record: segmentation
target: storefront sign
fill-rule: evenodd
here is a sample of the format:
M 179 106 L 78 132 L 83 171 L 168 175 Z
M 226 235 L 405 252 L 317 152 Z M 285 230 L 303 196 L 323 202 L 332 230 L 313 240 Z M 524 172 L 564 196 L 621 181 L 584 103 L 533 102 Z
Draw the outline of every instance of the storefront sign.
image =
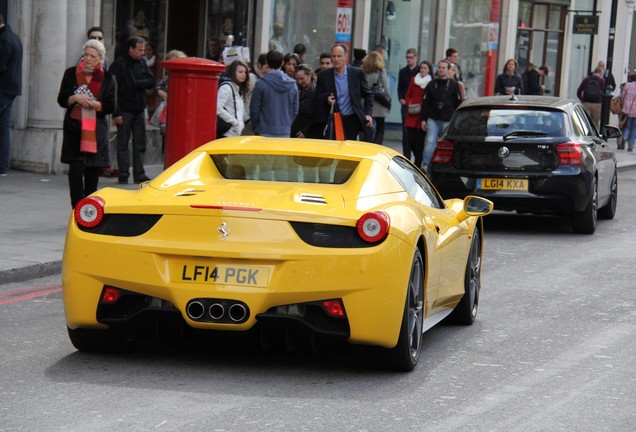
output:
M 573 18 L 573 34 L 579 34 L 596 35 L 598 31 L 598 17 L 591 15 L 575 15 Z
M 335 41 L 338 43 L 344 43 L 348 44 L 351 42 L 352 12 L 353 0 L 338 0 L 336 30 Z

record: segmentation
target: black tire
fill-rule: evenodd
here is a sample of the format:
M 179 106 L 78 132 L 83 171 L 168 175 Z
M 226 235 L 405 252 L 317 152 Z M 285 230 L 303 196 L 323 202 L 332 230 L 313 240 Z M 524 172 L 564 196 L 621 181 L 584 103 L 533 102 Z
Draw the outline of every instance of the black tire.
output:
M 592 195 L 587 207 L 581 212 L 575 212 L 573 215 L 572 222 L 573 232 L 580 234 L 592 234 L 595 232 L 598 214 L 598 194 L 596 177 L 594 177 L 592 181 Z
M 131 350 L 133 346 L 131 341 L 127 341 L 122 331 L 114 329 L 87 329 L 85 328 L 71 329 L 67 327 L 69 337 L 73 345 L 77 350 L 90 353 L 105 352 L 116 353 L 127 352 Z
M 472 240 L 467 261 L 465 275 L 465 291 L 464 295 L 453 311 L 450 317 L 452 322 L 463 325 L 472 325 L 476 318 L 478 310 L 480 289 L 481 287 L 481 243 L 479 231 L 475 229 Z
M 419 250 L 416 250 L 412 264 L 406 296 L 402 322 L 400 333 L 397 345 L 389 351 L 388 362 L 390 367 L 395 370 L 405 372 L 412 371 L 417 364 L 421 353 L 424 312 L 423 306 L 424 302 L 424 268 L 422 256 Z
M 612 181 L 610 193 L 610 197 L 608 203 L 603 207 L 599 209 L 598 214 L 598 218 L 603 219 L 609 220 L 614 218 L 616 212 L 618 195 L 617 174 L 615 169 Z

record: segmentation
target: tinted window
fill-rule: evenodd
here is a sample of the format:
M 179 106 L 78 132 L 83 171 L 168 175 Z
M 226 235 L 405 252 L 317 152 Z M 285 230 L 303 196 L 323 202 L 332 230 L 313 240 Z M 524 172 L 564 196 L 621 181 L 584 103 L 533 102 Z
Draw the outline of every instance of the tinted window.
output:
M 222 176 L 227 179 L 238 180 L 250 180 L 331 184 L 343 184 L 351 177 L 359 162 L 354 160 L 285 155 L 248 154 L 212 154 L 211 158 Z
M 465 109 L 456 111 L 447 131 L 448 136 L 503 136 L 511 132 L 525 130 L 545 133 L 545 136 L 565 136 L 565 113 L 561 111 L 543 110 L 538 109 L 532 110 L 525 108 L 514 109 L 500 108 L 476 107 L 478 108 Z
M 577 135 L 582 136 L 596 136 L 596 130 L 587 112 L 581 105 L 575 107 L 573 118 L 573 122 Z
M 409 195 L 413 197 L 415 200 L 424 205 L 435 208 L 444 208 L 443 202 L 433 187 L 423 175 L 420 171 L 407 161 L 401 157 L 394 157 L 389 166 L 389 171 L 398 181 Z

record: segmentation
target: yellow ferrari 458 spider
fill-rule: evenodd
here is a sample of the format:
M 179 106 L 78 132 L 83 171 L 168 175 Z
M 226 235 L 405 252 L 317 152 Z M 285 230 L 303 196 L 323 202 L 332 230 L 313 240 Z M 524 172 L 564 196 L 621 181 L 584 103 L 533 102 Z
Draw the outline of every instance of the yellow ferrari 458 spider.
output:
M 236 137 L 214 141 L 195 150 L 136 191 L 106 187 L 79 202 L 70 218 L 63 260 L 63 296 L 69 336 L 74 346 L 81 351 L 109 351 L 129 348 L 137 339 L 165 330 L 173 334 L 216 332 L 252 332 L 266 338 L 271 331 L 309 343 L 331 338 L 380 347 L 393 369 L 412 370 L 420 357 L 422 333 L 449 315 L 459 323 L 470 324 L 475 320 L 479 299 L 483 233 L 481 217 L 491 212 L 493 203 L 477 196 L 443 201 L 426 177 L 410 161 L 389 148 L 365 143 L 250 137 Z

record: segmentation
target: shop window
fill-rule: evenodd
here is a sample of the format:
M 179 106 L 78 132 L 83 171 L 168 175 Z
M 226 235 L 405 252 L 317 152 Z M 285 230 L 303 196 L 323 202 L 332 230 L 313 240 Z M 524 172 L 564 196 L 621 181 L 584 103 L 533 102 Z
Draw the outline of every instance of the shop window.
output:
M 268 47 L 286 53 L 292 52 L 295 45 L 302 42 L 307 50 L 305 58 L 305 62 L 311 65 L 314 69 L 318 68 L 320 53 L 329 52 L 335 41 L 338 5 L 338 0 L 326 0 L 320 3 L 320 12 L 317 11 L 315 3 L 302 0 L 273 0 L 271 4 L 271 27 L 269 33 Z
M 128 53 L 125 47 L 127 39 L 134 36 L 143 38 L 153 46 L 157 52 L 163 51 L 163 40 L 164 34 L 162 15 L 161 11 L 165 11 L 165 7 L 160 7 L 160 2 L 153 0 L 119 0 L 116 4 L 115 41 L 115 58 Z
M 434 31 L 431 22 L 433 0 L 414 0 L 410 1 L 394 0 L 371 0 L 371 8 L 369 42 L 368 47 L 361 47 L 368 51 L 372 50 L 380 43 L 385 49 L 385 65 L 389 80 L 389 85 L 393 100 L 397 102 L 397 81 L 400 69 L 406 66 L 405 52 L 409 48 L 414 48 L 418 50 L 418 58 L 420 62 L 426 59 L 431 60 L 434 64 L 435 60 L 430 58 L 429 49 L 430 36 Z M 402 120 L 399 105 L 395 102 L 385 122 L 401 124 Z
M 462 70 L 463 79 L 468 98 L 483 96 L 486 89 L 487 60 L 488 56 L 489 44 L 495 44 L 499 41 L 490 41 L 491 32 L 494 28 L 491 24 L 491 11 L 494 3 L 499 3 L 498 1 L 488 0 L 458 0 L 453 3 L 453 10 L 458 12 L 451 17 L 451 28 L 448 46 L 457 49 L 459 54 L 459 64 Z
M 561 54 L 563 47 L 563 40 L 565 20 L 564 16 L 566 7 L 555 5 L 533 3 L 531 0 L 521 0 L 519 4 L 519 14 L 517 34 L 517 46 L 515 56 L 518 62 L 521 73 L 526 70 L 528 63 L 532 63 L 536 67 L 543 65 L 548 66 L 549 74 L 542 79 L 545 87 L 545 94 L 559 96 L 559 80 L 561 65 Z

